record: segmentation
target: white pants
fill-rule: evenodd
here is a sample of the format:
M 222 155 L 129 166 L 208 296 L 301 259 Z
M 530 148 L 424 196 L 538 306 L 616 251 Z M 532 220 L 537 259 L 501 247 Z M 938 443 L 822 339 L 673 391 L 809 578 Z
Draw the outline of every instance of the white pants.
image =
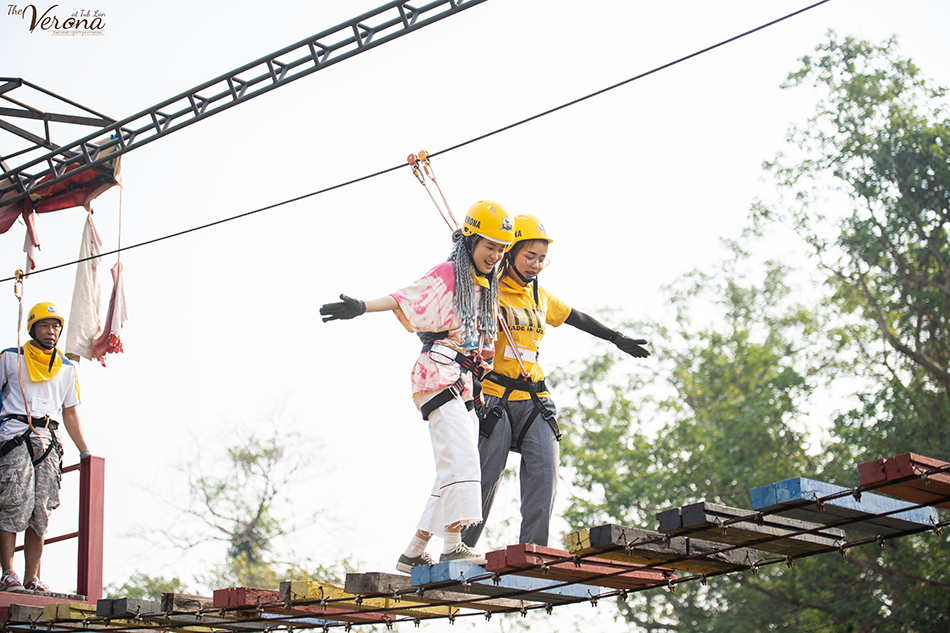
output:
M 436 472 L 435 482 L 416 529 L 442 537 L 446 526 L 457 524 L 464 526 L 481 522 L 481 482 L 477 441 L 477 418 L 474 412 L 469 412 L 460 398 L 455 398 L 429 414 L 428 421 Z M 415 403 L 420 407 L 437 393 L 416 394 Z

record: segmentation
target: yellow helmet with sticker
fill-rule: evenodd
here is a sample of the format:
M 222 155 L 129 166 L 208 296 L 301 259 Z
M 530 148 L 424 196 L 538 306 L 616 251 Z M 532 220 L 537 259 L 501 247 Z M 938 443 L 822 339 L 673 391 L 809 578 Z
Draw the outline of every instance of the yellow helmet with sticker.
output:
M 522 241 L 537 240 L 541 240 L 546 241 L 549 245 L 554 240 L 548 236 L 543 225 L 537 217 L 533 215 L 524 214 L 514 217 L 514 238 L 512 246 Z
M 65 319 L 54 303 L 50 302 L 42 302 L 35 305 L 29 312 L 27 322 L 27 331 L 32 334 L 32 329 L 36 322 L 46 319 L 54 319 L 59 321 L 61 327 L 65 329 Z
M 478 235 L 496 243 L 510 246 L 514 238 L 514 222 L 504 207 L 495 201 L 483 200 L 475 203 L 468 211 L 464 219 L 462 231 L 464 236 Z

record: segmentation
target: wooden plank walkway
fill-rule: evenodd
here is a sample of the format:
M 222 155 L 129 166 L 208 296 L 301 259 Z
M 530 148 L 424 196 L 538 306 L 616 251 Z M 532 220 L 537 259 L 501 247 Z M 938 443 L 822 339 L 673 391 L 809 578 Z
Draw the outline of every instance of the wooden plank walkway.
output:
M 213 606 L 219 608 L 243 611 L 253 613 L 260 612 L 280 617 L 299 619 L 305 623 L 309 618 L 319 620 L 321 625 L 325 623 L 345 622 L 363 624 L 375 624 L 384 623 L 392 619 L 391 617 L 373 613 L 354 613 L 352 609 L 335 606 L 325 606 L 317 604 L 299 605 L 288 605 L 282 604 L 279 590 L 269 590 L 240 587 L 214 591 Z
M 452 623 L 459 615 L 485 615 L 500 611 L 517 612 L 585 601 L 627 590 L 648 589 L 696 577 L 677 579 L 671 569 L 703 574 L 734 572 L 754 568 L 760 561 L 757 550 L 792 556 L 809 556 L 835 547 L 873 543 L 873 538 L 847 543 L 845 531 L 829 525 L 848 521 L 847 528 L 888 536 L 929 529 L 940 521 L 934 507 L 912 508 L 916 504 L 950 509 L 950 473 L 945 462 L 910 453 L 860 464 L 861 486 L 876 486 L 901 500 L 798 477 L 751 490 L 753 511 L 700 501 L 656 514 L 661 532 L 610 524 L 582 529 L 567 535 L 568 551 L 520 543 L 488 554 L 486 567 L 449 562 L 414 568 L 410 576 L 377 572 L 348 574 L 343 588 L 316 581 L 283 581 L 279 590 L 239 587 L 216 590 L 213 597 L 167 593 L 160 602 L 128 598 L 104 599 L 94 604 L 79 596 L 33 592 L 0 592 L 0 621 L 9 633 L 82 633 L 140 633 L 149 629 L 180 633 L 262 633 L 277 628 L 310 629 L 384 624 L 388 630 L 396 621 L 447 618 Z
M 316 602 L 328 600 L 332 606 L 359 611 L 378 612 L 384 614 L 410 616 L 414 618 L 445 617 L 457 615 L 459 611 L 458 607 L 444 606 L 434 606 L 416 601 L 390 598 L 364 598 L 347 592 L 342 588 L 330 584 L 310 581 L 289 581 L 281 583 L 280 600 L 287 603 L 302 602 Z
M 538 603 L 517 599 L 495 598 L 490 599 L 448 590 L 423 590 L 421 594 L 417 591 L 403 597 L 419 602 L 432 603 L 452 602 L 455 606 L 486 611 L 519 610 L 527 606 L 532 606 Z M 378 572 L 367 573 L 347 573 L 344 590 L 358 595 L 390 594 L 413 589 L 411 576 Z
M 569 551 L 529 544 L 511 545 L 503 550 L 488 552 L 486 570 L 490 572 L 507 573 L 544 579 L 592 585 L 617 589 L 641 589 L 645 587 L 663 585 L 671 578 L 675 578 L 671 571 L 657 568 L 642 568 L 612 560 L 600 558 L 586 558 L 556 562 L 573 556 Z
M 698 538 L 719 543 L 748 546 L 760 550 L 785 555 L 797 555 L 826 550 L 830 547 L 836 547 L 844 540 L 845 532 L 839 529 L 824 527 L 820 524 L 769 515 L 760 518 L 761 524 L 752 519 L 740 521 L 723 526 L 723 522 L 756 514 L 753 510 L 742 509 L 704 502 L 699 502 L 657 513 L 660 533 L 676 535 L 688 532 L 691 538 Z M 790 536 L 785 535 L 812 529 L 821 529 L 820 532 Z
M 880 516 L 882 514 L 901 510 L 913 505 L 869 492 L 862 493 L 860 502 L 850 494 L 825 501 L 820 510 L 815 503 L 808 503 L 832 494 L 848 492 L 848 488 L 804 478 L 795 478 L 751 489 L 750 494 L 753 508 L 762 511 L 774 511 L 783 516 L 825 524 L 833 524 L 846 518 L 857 521 L 840 526 L 847 530 L 855 530 L 885 536 L 899 532 L 929 526 L 939 520 L 936 510 L 929 508 L 918 508 Z
M 925 504 L 950 510 L 950 472 L 932 472 L 938 469 L 947 467 L 949 463 L 911 453 L 890 458 L 871 461 L 859 465 L 860 485 L 867 486 L 912 477 L 910 480 L 876 488 L 878 492 L 917 504 Z
M 233 614 L 226 615 L 219 613 L 197 615 L 193 613 L 180 613 L 181 609 L 164 610 L 163 604 L 174 606 L 176 594 L 165 594 L 162 602 L 140 599 L 125 598 L 113 599 L 99 599 L 96 608 L 96 616 L 100 618 L 109 618 L 109 625 L 137 622 L 166 625 L 171 624 L 178 630 L 200 633 L 223 630 L 234 631 L 262 631 L 268 626 L 259 622 L 240 622 L 242 616 Z M 211 605 L 211 598 L 202 598 L 202 602 L 208 605 L 199 609 L 209 609 Z
M 486 569 L 481 566 L 451 562 L 447 562 L 429 566 L 420 566 L 412 569 L 412 585 L 425 590 L 447 588 L 457 592 L 482 596 L 513 598 L 548 604 L 560 604 L 571 603 L 601 593 L 600 588 L 577 584 L 563 585 L 557 581 L 539 579 L 521 576 L 507 575 L 471 580 L 480 576 L 486 576 Z
M 760 559 L 757 552 L 747 548 L 740 548 L 722 552 L 725 545 L 688 537 L 671 537 L 661 533 L 613 524 L 607 524 L 592 528 L 579 530 L 568 535 L 567 540 L 569 552 L 580 555 L 595 554 L 599 557 L 641 565 L 654 565 L 658 563 L 664 567 L 701 574 L 748 569 Z

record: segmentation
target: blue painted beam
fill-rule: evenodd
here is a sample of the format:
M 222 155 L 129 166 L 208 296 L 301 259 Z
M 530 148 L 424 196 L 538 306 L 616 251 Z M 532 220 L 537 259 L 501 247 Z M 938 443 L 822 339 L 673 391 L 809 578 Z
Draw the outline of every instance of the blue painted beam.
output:
M 516 599 L 552 604 L 565 604 L 595 596 L 603 592 L 603 588 L 586 585 L 573 584 L 553 587 L 559 581 L 520 576 L 504 575 L 497 577 L 497 583 L 490 577 L 474 581 L 469 580 L 486 574 L 484 567 L 475 565 L 453 562 L 447 562 L 429 566 L 417 566 L 412 569 L 412 586 L 427 589 L 451 588 L 453 592 L 467 593 L 475 595 L 495 597 L 508 597 Z
M 932 508 L 921 508 L 906 510 L 885 516 L 878 515 L 914 506 L 888 497 L 866 492 L 861 494 L 860 501 L 849 495 L 825 501 L 823 511 L 814 503 L 802 504 L 830 495 L 851 490 L 840 486 L 804 478 L 795 478 L 751 489 L 750 494 L 753 509 L 761 511 L 774 511 L 783 516 L 824 524 L 832 524 L 845 519 L 861 519 L 856 522 L 840 526 L 844 530 L 854 530 L 879 535 L 887 535 L 931 525 L 938 521 L 938 513 Z

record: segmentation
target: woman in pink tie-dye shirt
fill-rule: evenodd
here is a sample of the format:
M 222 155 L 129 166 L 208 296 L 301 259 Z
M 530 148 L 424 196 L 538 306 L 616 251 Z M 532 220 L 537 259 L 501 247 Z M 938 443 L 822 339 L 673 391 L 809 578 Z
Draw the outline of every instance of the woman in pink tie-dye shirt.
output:
M 438 265 L 413 284 L 383 297 L 365 302 L 343 295 L 340 302 L 323 305 L 320 311 L 325 321 L 353 318 L 367 312 L 393 311 L 407 330 L 418 333 L 423 342 L 422 352 L 414 365 L 412 376 L 413 400 L 428 423 L 436 469 L 435 482 L 409 546 L 399 558 L 396 568 L 407 574 L 414 566 L 435 563 L 425 549 L 433 533 L 445 540 L 440 562 L 452 561 L 483 565 L 486 559 L 461 542 L 461 528 L 482 521 L 479 461 L 475 415 L 473 409 L 473 375 L 491 364 L 498 324 L 498 283 L 496 268 L 513 239 L 513 220 L 502 206 L 492 201 L 479 201 L 468 210 L 462 229 L 453 235 L 454 245 L 448 261 Z

